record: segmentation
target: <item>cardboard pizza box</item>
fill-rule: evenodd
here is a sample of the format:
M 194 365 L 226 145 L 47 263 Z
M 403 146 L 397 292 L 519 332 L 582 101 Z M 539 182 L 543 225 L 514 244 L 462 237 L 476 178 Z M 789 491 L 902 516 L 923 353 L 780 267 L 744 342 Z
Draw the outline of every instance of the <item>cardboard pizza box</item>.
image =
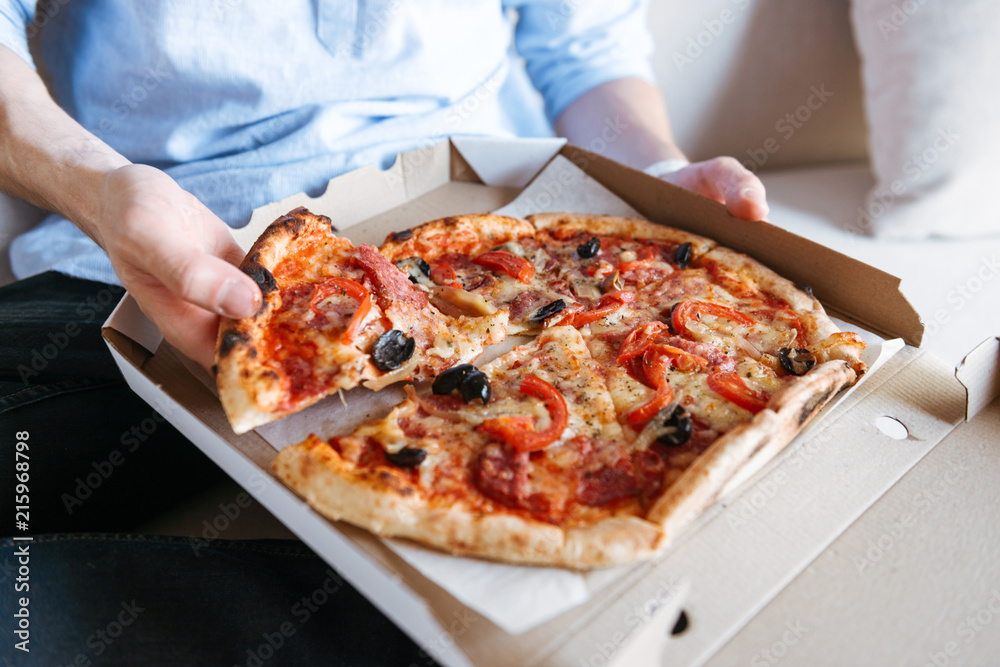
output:
M 104 336 L 128 383 L 145 399 L 435 658 L 447 665 L 656 665 L 665 659 L 678 664 L 702 663 L 754 616 L 942 439 L 999 393 L 996 339 L 971 353 L 959 369 L 918 348 L 923 330 L 919 317 L 900 292 L 897 278 L 764 222 L 733 221 L 723 207 L 607 159 L 556 140 L 503 140 L 463 137 L 404 153 L 388 171 L 369 166 L 332 180 L 324 194 L 314 200 L 300 194 L 259 209 L 236 239 L 247 248 L 268 223 L 299 204 L 331 217 L 339 231 L 353 240 L 380 243 L 388 232 L 449 214 L 496 210 L 511 205 L 536 211 L 574 209 L 598 213 L 621 212 L 588 208 L 614 201 L 652 220 L 696 232 L 751 255 L 800 284 L 809 285 L 831 313 L 887 340 L 883 363 L 841 401 L 814 421 L 795 441 L 751 478 L 735 480 L 729 493 L 656 560 L 576 579 L 569 573 L 498 571 L 479 561 L 435 568 L 434 562 L 346 524 L 326 521 L 270 473 L 276 447 L 258 432 L 234 435 L 205 374 L 172 350 L 127 295 L 105 325 Z M 668 638 L 689 591 L 697 591 L 697 614 L 678 642 Z M 519 626 L 509 616 L 526 602 L 549 611 Z M 884 434 L 886 415 L 906 425 L 905 446 Z M 568 581 L 565 586 L 525 588 L 525 581 Z M 495 592 L 499 611 L 482 605 Z M 478 590 L 464 576 L 496 587 Z M 503 600 L 507 585 L 518 594 Z

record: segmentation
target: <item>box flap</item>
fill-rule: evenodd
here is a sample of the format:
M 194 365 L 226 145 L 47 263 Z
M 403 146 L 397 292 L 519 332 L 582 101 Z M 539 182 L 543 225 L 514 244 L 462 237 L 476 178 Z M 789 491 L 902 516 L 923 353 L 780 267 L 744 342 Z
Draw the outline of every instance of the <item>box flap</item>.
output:
M 1000 393 L 1000 338 L 995 337 L 988 339 L 978 346 L 963 359 L 956 372 L 956 377 L 967 390 L 967 400 L 966 419 L 970 420 L 997 397 Z
M 452 143 L 484 184 L 494 186 L 525 187 L 534 177 L 559 151 L 567 142 L 563 138 L 508 139 L 474 136 L 459 136 L 452 138 Z
M 553 212 L 596 213 L 610 215 L 639 216 L 637 211 L 585 172 L 579 169 L 564 156 L 558 154 L 512 202 L 494 212 L 499 214 L 522 218 L 533 213 Z

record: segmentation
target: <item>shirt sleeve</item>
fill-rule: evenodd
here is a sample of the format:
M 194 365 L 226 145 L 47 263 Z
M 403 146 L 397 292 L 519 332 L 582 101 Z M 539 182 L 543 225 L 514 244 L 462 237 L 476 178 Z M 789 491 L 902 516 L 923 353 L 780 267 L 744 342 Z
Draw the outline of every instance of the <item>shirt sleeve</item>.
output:
M 0 44 L 8 47 L 34 68 L 35 66 L 28 47 L 28 29 L 34 18 L 35 10 L 35 2 L 28 0 L 0 0 Z
M 519 16 L 514 35 L 516 49 L 525 61 L 526 69 L 534 85 L 544 97 L 548 119 L 553 122 L 571 102 L 590 89 L 605 82 L 626 77 L 637 77 L 653 82 L 654 76 L 649 59 L 653 49 L 653 41 L 646 24 L 647 0 L 508 0 L 504 5 L 517 11 Z

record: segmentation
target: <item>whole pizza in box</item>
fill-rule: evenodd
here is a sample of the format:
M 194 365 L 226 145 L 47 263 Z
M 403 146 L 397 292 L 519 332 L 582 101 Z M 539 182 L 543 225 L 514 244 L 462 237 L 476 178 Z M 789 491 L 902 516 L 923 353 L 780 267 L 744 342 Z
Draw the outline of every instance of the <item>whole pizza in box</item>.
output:
M 241 267 L 258 282 L 266 298 L 258 314 L 243 320 L 222 320 L 217 347 L 217 378 L 222 404 L 238 433 L 295 412 L 339 390 L 360 385 L 376 391 L 396 382 L 408 382 L 405 399 L 385 416 L 328 441 L 315 436 L 282 450 L 273 465 L 278 476 L 325 516 L 367 528 L 379 535 L 405 537 L 452 552 L 512 562 L 586 568 L 614 565 L 650 557 L 716 499 L 728 481 L 757 458 L 777 453 L 834 395 L 864 372 L 858 335 L 839 331 L 807 288 L 800 288 L 753 260 L 702 237 L 639 219 L 579 214 L 538 214 L 524 220 L 488 214 L 447 217 L 391 234 L 380 248 L 354 245 L 334 233 L 329 219 L 298 208 L 273 223 L 252 248 Z M 479 367 L 474 364 L 486 348 L 516 333 L 529 341 Z

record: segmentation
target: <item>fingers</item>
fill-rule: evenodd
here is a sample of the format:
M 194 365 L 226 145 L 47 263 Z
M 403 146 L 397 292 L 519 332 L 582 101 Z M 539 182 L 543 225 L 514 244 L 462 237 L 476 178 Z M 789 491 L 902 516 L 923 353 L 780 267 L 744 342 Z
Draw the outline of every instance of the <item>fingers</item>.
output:
M 186 356 L 201 365 L 211 376 L 211 369 L 215 362 L 215 351 L 219 317 L 195 308 L 181 308 L 176 317 L 157 323 L 164 338 Z
M 149 318 L 155 323 L 168 341 L 184 354 L 209 369 L 213 362 L 219 315 L 241 318 L 250 316 L 259 310 L 262 300 L 260 289 L 252 279 L 236 267 L 245 255 L 235 242 L 228 227 L 195 197 L 183 190 L 165 173 L 148 166 L 129 165 L 109 174 L 105 182 L 100 223 L 102 238 L 117 275 Z
M 185 213 L 188 217 L 180 228 L 171 226 L 171 219 L 150 219 L 145 225 L 132 225 L 129 231 L 133 233 L 130 245 L 131 263 L 148 273 L 179 299 L 211 312 L 234 318 L 248 317 L 258 310 L 262 298 L 259 288 L 254 281 L 235 266 L 243 257 L 243 252 L 234 241 L 225 224 L 206 209 L 192 212 L 189 208 Z
M 219 316 L 179 298 L 154 277 L 144 271 L 131 268 L 118 275 L 143 312 L 157 327 L 167 341 L 186 356 L 200 364 L 208 371 L 214 363 L 215 349 L 219 322 Z
M 227 262 L 238 267 L 246 255 L 246 252 L 236 243 L 228 228 L 220 230 L 220 236 L 222 237 L 218 242 L 214 250 L 214 254 L 220 257 Z
M 182 256 L 171 256 L 165 253 L 161 270 L 152 271 L 171 292 L 183 300 L 214 313 L 238 319 L 249 316 L 256 312 L 261 303 L 261 292 L 252 279 L 224 259 L 204 253 Z
M 769 212 L 764 186 L 756 176 L 732 157 L 721 157 L 702 162 L 694 163 L 663 178 L 683 187 L 725 204 L 732 215 L 747 220 L 760 220 L 765 218 Z

